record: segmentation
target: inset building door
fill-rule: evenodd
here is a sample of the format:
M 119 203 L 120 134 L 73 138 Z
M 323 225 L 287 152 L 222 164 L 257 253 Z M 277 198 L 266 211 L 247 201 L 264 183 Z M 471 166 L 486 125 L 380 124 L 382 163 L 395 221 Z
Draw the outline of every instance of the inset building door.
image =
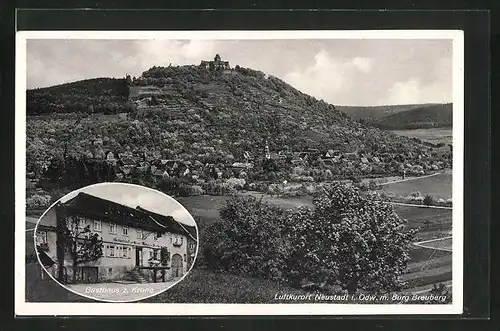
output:
M 183 273 L 183 263 L 182 256 L 179 254 L 174 254 L 172 257 L 171 268 L 173 277 L 182 277 Z
M 79 269 L 81 269 L 81 278 L 80 280 L 84 283 L 97 283 L 98 281 L 98 267 L 84 266 L 83 266 Z
M 136 267 L 142 267 L 143 265 L 143 254 L 142 247 L 136 247 Z

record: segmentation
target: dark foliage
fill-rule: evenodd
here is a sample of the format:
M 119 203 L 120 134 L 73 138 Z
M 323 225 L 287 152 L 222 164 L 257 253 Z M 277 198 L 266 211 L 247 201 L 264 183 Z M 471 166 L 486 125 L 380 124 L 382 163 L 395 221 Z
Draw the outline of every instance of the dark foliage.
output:
M 102 78 L 96 78 L 45 88 L 34 89 L 27 91 L 27 115 L 39 115 L 53 113 L 68 113 L 79 112 L 83 113 L 92 112 L 104 112 L 113 113 L 130 111 L 130 105 L 127 105 L 128 91 L 127 81 L 124 79 Z

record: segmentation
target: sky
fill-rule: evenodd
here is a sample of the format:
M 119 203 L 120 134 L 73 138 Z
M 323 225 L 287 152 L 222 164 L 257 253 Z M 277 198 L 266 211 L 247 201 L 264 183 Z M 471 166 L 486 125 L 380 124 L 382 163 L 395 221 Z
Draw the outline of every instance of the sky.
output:
M 193 218 L 190 214 L 179 202 L 160 192 L 154 190 L 139 186 L 120 183 L 107 183 L 102 185 L 95 185 L 86 187 L 80 190 L 74 191 L 63 197 L 60 202 L 65 202 L 82 192 L 118 203 L 127 206 L 134 208 L 138 206 L 156 213 L 163 215 L 169 215 L 179 222 L 185 224 L 194 226 L 195 222 Z
M 78 39 L 28 39 L 27 44 L 27 89 L 56 85 L 88 78 L 136 76 L 153 66 L 199 64 L 201 60 L 212 60 L 216 52 L 233 67 L 237 65 L 259 70 L 282 79 L 301 91 L 336 105 L 375 105 L 429 103 L 446 103 L 452 101 L 452 39 L 421 40 L 399 39 L 326 39 L 310 40 L 306 39 L 280 40 L 104 40 Z

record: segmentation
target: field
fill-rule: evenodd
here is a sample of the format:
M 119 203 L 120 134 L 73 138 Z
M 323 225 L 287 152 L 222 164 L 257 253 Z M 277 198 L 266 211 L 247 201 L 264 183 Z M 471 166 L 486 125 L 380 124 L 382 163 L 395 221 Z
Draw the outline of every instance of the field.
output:
M 427 129 L 423 129 L 403 130 L 392 130 L 391 132 L 401 136 L 412 137 L 420 139 L 425 141 L 436 144 L 441 143 L 448 144 L 452 144 L 452 128 L 431 128 Z
M 226 196 L 208 196 L 204 195 L 202 196 L 180 197 L 176 198 L 192 215 L 196 219 L 201 218 L 211 223 L 219 219 L 218 209 L 230 198 Z M 275 204 L 284 209 L 296 208 L 300 206 L 312 206 L 312 197 L 308 196 L 297 198 L 282 198 L 272 197 L 268 195 L 257 192 L 248 191 L 246 192 L 242 192 L 241 195 L 249 196 L 253 196 L 266 202 Z
M 394 205 L 395 212 L 402 218 L 407 220 L 407 226 L 418 231 L 416 239 L 420 241 L 428 240 L 450 236 L 450 232 L 452 227 L 452 209 L 442 209 L 422 207 L 408 206 Z
M 451 172 L 446 172 L 434 176 L 419 178 L 406 181 L 394 182 L 395 183 L 384 184 L 379 192 L 392 193 L 398 195 L 402 195 L 406 196 L 411 194 L 416 191 L 418 191 L 423 195 L 429 195 L 437 199 L 439 198 L 448 199 L 452 198 L 452 176 Z

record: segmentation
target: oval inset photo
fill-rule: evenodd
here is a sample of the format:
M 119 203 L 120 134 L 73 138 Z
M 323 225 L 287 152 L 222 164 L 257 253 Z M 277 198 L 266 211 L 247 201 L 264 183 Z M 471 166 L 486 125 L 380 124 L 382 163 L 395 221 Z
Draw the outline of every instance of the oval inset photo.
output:
M 198 231 L 195 221 L 188 211 L 178 202 L 164 193 L 138 185 L 119 183 L 102 183 L 85 187 L 72 192 L 57 201 L 42 216 L 35 227 L 35 245 L 39 262 L 50 276 L 62 286 L 75 293 L 92 299 L 109 302 L 129 302 L 148 298 L 167 290 L 183 279 L 192 268 L 198 251 Z

